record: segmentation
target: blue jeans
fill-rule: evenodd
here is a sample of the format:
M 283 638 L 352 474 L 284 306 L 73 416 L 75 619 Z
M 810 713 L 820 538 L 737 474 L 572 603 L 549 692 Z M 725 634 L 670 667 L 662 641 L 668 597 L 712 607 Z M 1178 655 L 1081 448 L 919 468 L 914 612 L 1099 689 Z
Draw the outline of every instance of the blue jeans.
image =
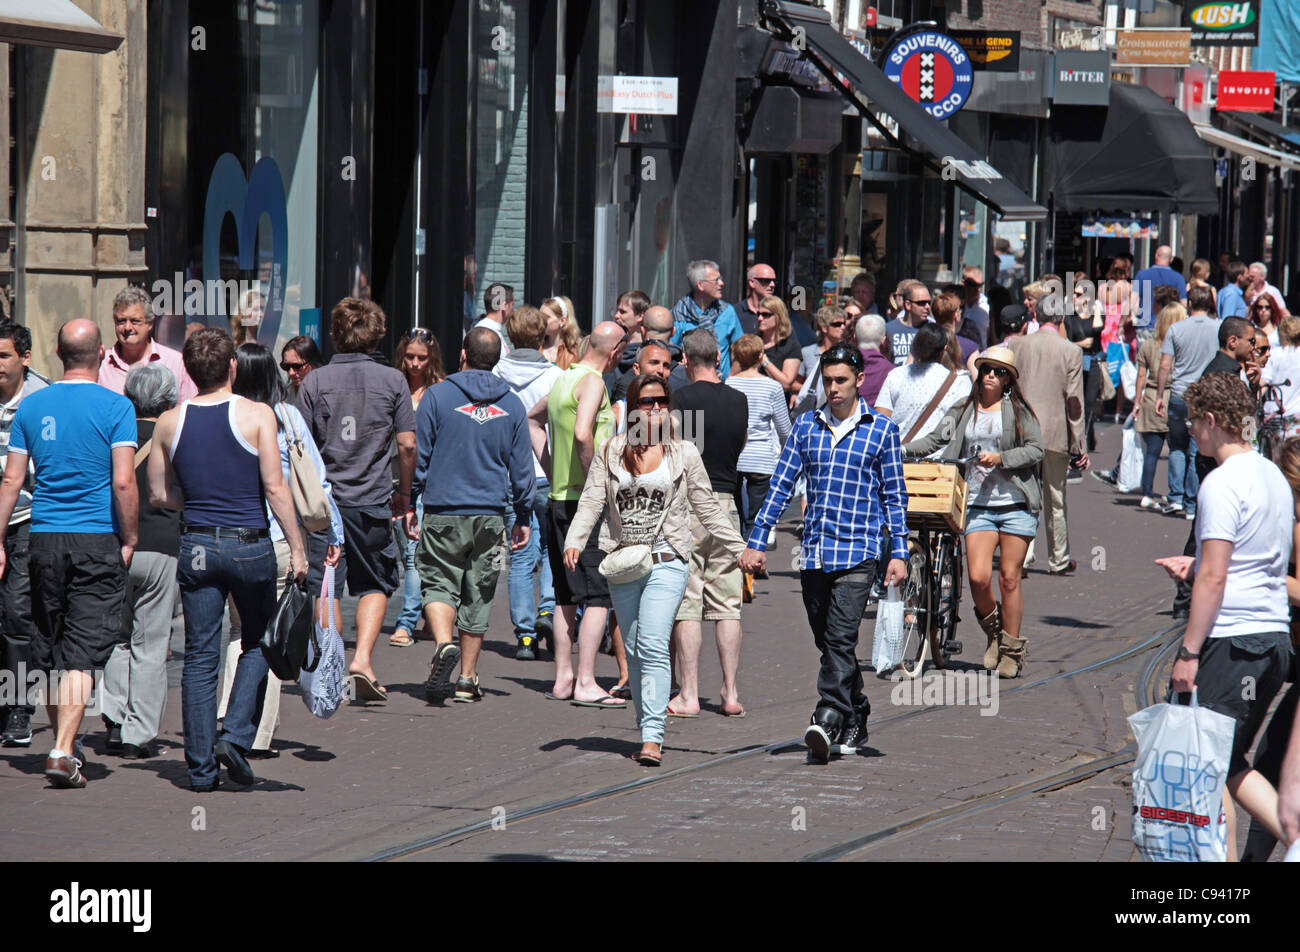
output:
M 1199 482 L 1194 463 L 1197 450 L 1195 441 L 1187 424 L 1187 406 L 1182 397 L 1170 395 L 1168 409 L 1168 432 L 1169 452 L 1168 469 L 1170 502 L 1183 505 L 1187 513 L 1195 514 Z
M 555 601 L 551 567 L 546 548 L 545 527 L 550 484 L 544 477 L 538 477 L 530 520 L 530 540 L 521 551 L 511 553 L 508 580 L 510 614 L 516 638 L 535 637 L 535 618 L 540 613 L 554 613 Z M 506 533 L 512 532 L 515 524 L 513 509 L 508 509 L 506 516 Z M 533 585 L 533 572 L 540 566 L 539 590 L 535 597 Z
M 612 603 L 622 629 L 629 671 L 629 685 L 644 743 L 662 743 L 668 703 L 671 691 L 670 636 L 689 576 L 689 566 L 678 558 L 672 561 L 654 564 L 648 575 L 634 583 L 609 585 Z
M 419 577 L 415 567 L 415 555 L 419 542 L 406 537 L 405 532 L 399 528 L 394 531 L 400 532 L 399 540 L 405 552 L 405 571 L 403 587 L 403 599 L 402 608 L 396 621 L 395 629 L 404 629 L 413 634 L 421 615 L 421 587 Z
M 1147 497 L 1154 497 L 1154 478 L 1159 456 L 1165 440 L 1165 434 L 1155 432 L 1151 433 L 1137 433 L 1143 444 L 1144 455 L 1141 487 L 1143 495 Z
M 217 779 L 218 767 L 212 749 L 219 738 L 247 751 L 253 747 L 267 685 L 268 664 L 258 644 L 275 609 L 277 563 L 270 538 L 241 543 L 230 529 L 228 535 L 189 533 L 182 535 L 177 570 L 184 615 L 186 644 L 182 681 L 182 711 L 186 761 L 192 785 L 209 784 Z M 241 618 L 243 651 L 239 658 L 220 738 L 216 737 L 217 707 L 217 681 L 223 645 L 222 624 L 227 597 L 232 597 Z

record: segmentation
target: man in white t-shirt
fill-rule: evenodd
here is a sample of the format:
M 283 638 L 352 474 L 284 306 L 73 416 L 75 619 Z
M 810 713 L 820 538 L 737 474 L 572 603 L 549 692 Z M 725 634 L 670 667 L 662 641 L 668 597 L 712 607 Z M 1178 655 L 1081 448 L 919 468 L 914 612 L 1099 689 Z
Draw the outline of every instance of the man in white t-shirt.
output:
M 894 369 L 886 377 L 874 406 L 875 411 L 891 418 L 897 426 L 903 443 L 928 435 L 952 406 L 969 397 L 972 387 L 970 376 L 962 371 L 954 372 L 939 362 L 947 342 L 947 331 L 937 323 L 927 323 L 919 329 L 911 344 L 912 363 Z M 954 381 L 922 421 L 923 413 L 943 387 L 951 375 Z M 937 458 L 942 449 L 933 454 Z
M 511 352 L 512 345 L 505 328 L 506 323 L 514 312 L 514 291 L 511 286 L 498 282 L 489 285 L 484 293 L 484 303 L 485 315 L 473 326 L 489 328 L 498 336 L 501 342 L 501 354 L 503 358 Z
M 1233 374 L 1212 373 L 1190 385 L 1184 393 L 1190 426 L 1200 450 L 1218 463 L 1199 486 L 1196 526 L 1197 554 L 1157 560 L 1177 580 L 1194 580 L 1188 620 L 1170 685 L 1187 704 L 1195 687 L 1200 705 L 1235 719 L 1236 727 L 1226 783 L 1227 792 L 1276 837 L 1281 838 L 1276 791 L 1264 776 L 1249 766 L 1245 757 L 1290 669 L 1293 657 L 1286 586 L 1287 560 L 1292 544 L 1294 505 L 1291 489 L 1278 467 L 1252 450 L 1243 435 L 1243 426 L 1254 420 L 1254 403 L 1245 384 Z M 1235 859 L 1235 816 L 1225 796 L 1229 856 Z

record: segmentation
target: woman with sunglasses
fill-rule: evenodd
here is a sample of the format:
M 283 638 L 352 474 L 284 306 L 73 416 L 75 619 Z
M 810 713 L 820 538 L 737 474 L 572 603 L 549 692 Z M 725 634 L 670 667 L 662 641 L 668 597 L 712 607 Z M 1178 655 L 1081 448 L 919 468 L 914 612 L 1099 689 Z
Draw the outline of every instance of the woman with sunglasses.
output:
M 324 361 L 314 340 L 306 336 L 298 336 L 288 340 L 282 349 L 280 368 L 288 377 L 292 398 L 296 400 L 299 389 L 308 374 L 313 370 L 323 366 Z
M 574 517 L 565 537 L 563 559 L 569 571 L 575 570 L 583 546 L 605 512 L 598 545 L 607 554 L 622 546 L 645 545 L 651 549 L 651 571 L 635 581 L 609 584 L 613 606 L 621 623 L 626 646 L 630 687 L 643 742 L 636 759 L 645 766 L 660 766 L 668 703 L 671 696 L 670 635 L 687 583 L 693 547 L 691 515 L 738 557 L 746 545 L 718 504 L 698 450 L 693 443 L 675 438 L 671 416 L 672 400 L 665 382 L 657 376 L 643 373 L 628 388 L 628 431 L 610 438 L 596 450 Z
M 1261 342 L 1267 339 L 1267 343 L 1272 346 L 1277 346 L 1279 342 L 1278 323 L 1283 312 L 1279 304 L 1268 291 L 1263 291 L 1254 297 L 1249 306 L 1248 318 L 1258 331 L 1257 336 Z
M 816 343 L 808 345 L 802 349 L 802 364 L 798 382 L 799 390 L 791 403 L 792 408 L 813 409 L 825 400 L 825 390 L 820 378 L 821 356 L 832 347 L 842 344 L 851 329 L 844 311 L 837 306 L 827 305 L 818 309 L 814 317 L 814 324 L 818 338 Z
M 1014 351 L 999 345 L 985 350 L 977 359 L 978 383 L 971 397 L 953 407 L 930 434 L 902 446 L 905 456 L 926 456 L 942 448 L 941 460 L 973 459 L 966 463 L 967 501 L 965 537 L 968 574 L 978 621 L 988 640 L 983 665 L 1003 678 L 1016 678 L 1023 670 L 1028 640 L 1022 636 L 1023 600 L 1021 590 L 1021 569 L 1030 543 L 1035 538 L 1042 499 L 1039 471 L 1044 452 L 1039 423 L 1020 391 Z M 999 551 L 999 605 L 992 592 L 994 551 Z
M 410 393 L 413 411 L 418 410 L 420 401 L 429 387 L 442 381 L 445 377 L 438 341 L 430 331 L 424 328 L 414 328 L 400 339 L 395 352 L 395 364 L 405 377 Z M 421 598 L 420 581 L 414 562 L 418 540 L 410 539 L 402 529 L 399 520 L 393 523 L 398 540 L 405 553 L 405 573 L 403 589 L 403 606 L 388 644 L 394 647 L 408 647 L 415 644 L 415 627 L 421 616 Z M 421 501 L 413 500 L 418 510 Z
M 756 312 L 757 322 L 757 335 L 762 339 L 763 353 L 757 365 L 758 373 L 768 377 L 778 383 L 785 392 L 787 400 L 795 391 L 802 359 L 801 350 L 793 333 L 785 303 L 778 297 L 770 295 L 762 299 Z

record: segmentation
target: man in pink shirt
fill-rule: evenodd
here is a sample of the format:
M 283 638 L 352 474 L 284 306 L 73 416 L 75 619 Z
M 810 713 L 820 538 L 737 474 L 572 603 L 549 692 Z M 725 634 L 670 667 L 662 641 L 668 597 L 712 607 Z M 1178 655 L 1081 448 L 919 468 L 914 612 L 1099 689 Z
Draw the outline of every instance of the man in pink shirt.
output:
M 99 372 L 99 384 L 118 393 L 123 393 L 126 377 L 134 366 L 156 361 L 171 371 L 177 380 L 180 402 L 186 401 L 197 394 L 197 389 L 184 367 L 181 353 L 151 340 L 154 321 L 151 298 L 143 288 L 136 286 L 127 286 L 115 296 L 113 303 L 113 317 L 116 340 L 114 347 L 106 350 Z

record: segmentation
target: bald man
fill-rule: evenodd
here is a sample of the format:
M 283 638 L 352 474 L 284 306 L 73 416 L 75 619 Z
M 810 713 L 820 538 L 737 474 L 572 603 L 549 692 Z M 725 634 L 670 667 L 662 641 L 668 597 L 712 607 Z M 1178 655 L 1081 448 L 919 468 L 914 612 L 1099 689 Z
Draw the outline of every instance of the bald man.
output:
M 63 672 L 57 683 L 48 685 L 47 712 L 54 729 L 54 742 L 43 773 L 56 788 L 84 788 L 86 781 L 80 770 L 85 760 L 76 740 L 93 683 L 93 672 L 104 668 L 119 636 L 127 584 L 127 571 L 137 540 L 138 498 L 135 475 L 137 430 L 132 402 L 97 383 L 104 350 L 96 323 L 78 318 L 59 330 L 57 352 L 64 366 L 63 379 L 23 400 L 14 416 L 4 477 L 0 484 L 0 574 L 6 569 L 5 534 L 31 461 L 35 474 L 29 539 L 32 611 L 36 628 L 31 647 L 31 670 L 44 673 Z
M 563 560 L 564 540 L 575 514 L 590 465 L 598 447 L 614 433 L 615 419 L 602 375 L 617 367 L 627 334 L 619 324 L 608 320 L 594 327 L 585 356 L 559 376 L 549 395 L 535 404 L 529 415 L 549 425 L 551 474 L 547 528 L 547 549 L 552 568 L 556 607 L 552 639 L 556 670 L 551 697 L 587 707 L 625 708 L 627 702 L 612 697 L 596 683 L 594 670 L 611 603 L 607 583 L 597 570 L 603 555 L 598 546 L 599 527 L 593 531 L 574 571 L 567 571 Z M 571 663 L 572 633 L 579 603 L 585 606 L 578 638 L 579 661 L 576 678 Z
M 1157 247 L 1153 256 L 1153 266 L 1138 271 L 1132 282 L 1132 303 L 1138 326 L 1149 326 L 1153 324 L 1155 316 L 1154 293 L 1155 288 L 1164 285 L 1172 286 L 1177 290 L 1179 299 L 1186 307 L 1186 282 L 1183 276 L 1169 266 L 1174 257 L 1171 247 L 1167 245 Z
M 776 276 L 773 268 L 766 264 L 755 264 L 749 268 L 746 275 L 747 283 L 747 294 L 735 308 L 744 333 L 752 334 L 757 332 L 758 312 L 761 302 L 765 297 L 776 294 Z

